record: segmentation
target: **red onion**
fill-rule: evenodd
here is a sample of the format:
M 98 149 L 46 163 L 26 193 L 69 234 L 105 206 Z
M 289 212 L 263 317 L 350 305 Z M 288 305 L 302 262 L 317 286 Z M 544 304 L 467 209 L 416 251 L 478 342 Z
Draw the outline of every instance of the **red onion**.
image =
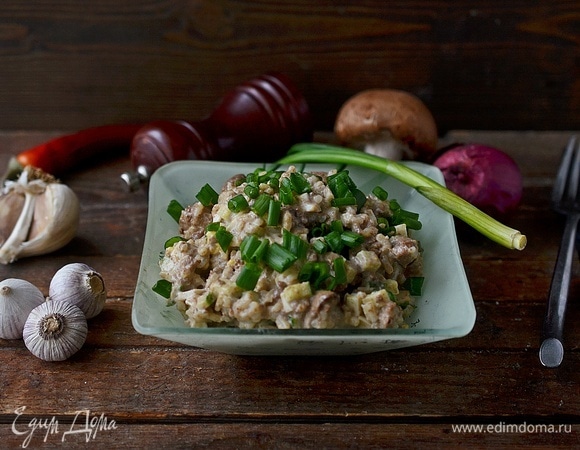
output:
M 491 215 L 504 214 L 514 210 L 518 206 L 522 196 L 522 179 L 520 171 L 515 161 L 508 155 L 502 151 L 495 148 L 479 144 L 457 144 L 450 147 L 434 161 L 434 165 L 442 171 L 448 188 L 475 206 Z

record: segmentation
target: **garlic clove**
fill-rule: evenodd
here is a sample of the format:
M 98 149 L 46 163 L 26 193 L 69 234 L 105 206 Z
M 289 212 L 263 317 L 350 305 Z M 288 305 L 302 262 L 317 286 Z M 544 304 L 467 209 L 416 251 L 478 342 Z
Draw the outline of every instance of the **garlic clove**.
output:
M 51 176 L 39 170 L 28 166 L 24 170 L 17 181 L 8 183 L 0 197 L 0 206 L 10 220 L 3 224 L 1 229 L 0 250 L 0 263 L 8 264 L 21 257 L 46 254 L 64 246 L 75 236 L 79 221 L 80 209 L 80 204 L 76 195 L 68 186 L 61 184 Z
M 18 256 L 20 244 L 25 241 L 28 231 L 33 219 L 33 211 L 35 200 L 33 195 L 26 194 L 24 200 L 24 204 L 19 216 L 12 231 L 0 248 L 0 262 L 4 264 L 10 263 L 16 260 Z
M 0 246 L 2 246 L 14 229 L 20 215 L 24 207 L 25 197 L 23 194 L 15 192 L 11 192 L 0 196 Z
M 82 263 L 71 263 L 64 266 L 56 272 L 51 280 L 49 288 L 49 297 L 51 300 L 64 301 L 78 306 L 83 312 L 87 319 L 91 319 L 100 313 L 104 307 L 107 295 L 104 281 L 101 275 L 89 266 Z
M 86 340 L 88 333 L 88 325 L 84 313 L 75 305 L 59 301 L 48 300 L 32 310 L 24 326 L 23 335 L 25 345 L 34 355 L 45 361 L 64 361 L 80 350 Z
M 61 248 L 70 242 L 76 234 L 80 217 L 80 203 L 75 193 L 66 185 L 54 183 L 47 185 L 45 192 L 36 199 L 32 223 L 27 240 L 21 243 L 18 257 L 25 257 L 49 253 Z
M 28 281 L 12 278 L 0 281 L 0 338 L 5 339 L 18 339 L 22 338 L 24 325 L 28 316 L 33 309 L 45 301 L 44 295 L 38 288 Z

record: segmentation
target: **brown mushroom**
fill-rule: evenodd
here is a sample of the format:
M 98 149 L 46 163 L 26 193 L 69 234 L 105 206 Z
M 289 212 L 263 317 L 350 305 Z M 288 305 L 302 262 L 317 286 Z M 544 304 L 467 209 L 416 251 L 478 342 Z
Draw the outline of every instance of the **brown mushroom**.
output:
M 383 157 L 394 160 L 403 159 L 410 159 L 428 161 L 436 149 L 438 135 L 435 121 L 431 113 L 424 103 L 414 95 L 404 91 L 389 89 L 373 89 L 360 92 L 345 102 L 339 111 L 335 124 L 335 133 L 341 144 Z

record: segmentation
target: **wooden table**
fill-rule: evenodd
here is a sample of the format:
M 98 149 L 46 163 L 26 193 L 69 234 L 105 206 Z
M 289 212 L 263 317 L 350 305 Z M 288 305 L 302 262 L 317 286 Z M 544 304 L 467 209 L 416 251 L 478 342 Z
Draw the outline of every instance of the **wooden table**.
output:
M 131 324 L 131 308 L 145 231 L 147 196 L 144 192 L 128 193 L 122 189 L 118 175 L 131 167 L 126 156 L 81 169 L 63 180 L 76 191 L 82 203 L 81 222 L 77 237 L 65 248 L 49 256 L 24 259 L 0 268 L 0 279 L 17 276 L 34 282 L 46 295 L 52 274 L 68 262 L 85 262 L 101 272 L 108 286 L 108 299 L 103 314 L 90 321 L 88 341 L 80 352 L 65 363 L 46 363 L 32 356 L 21 341 L 0 340 L 0 440 L 2 447 L 67 448 L 72 444 L 94 448 L 162 448 L 189 448 L 193 446 L 219 448 L 337 448 L 442 447 L 461 444 L 475 447 L 515 444 L 524 447 L 569 448 L 580 443 L 580 400 L 578 388 L 580 380 L 579 279 L 572 281 L 565 339 L 565 360 L 559 369 L 543 368 L 538 359 L 539 334 L 554 263 L 564 220 L 550 209 L 549 196 L 561 149 L 572 132 L 480 132 L 456 131 L 444 140 L 475 140 L 503 148 L 517 160 L 526 179 L 522 207 L 505 222 L 527 234 L 529 242 L 524 252 L 510 251 L 463 231 L 459 233 L 460 248 L 477 309 L 477 320 L 472 333 L 463 338 L 408 349 L 351 357 L 238 357 L 197 349 L 137 334 Z M 0 169 L 4 168 L 10 155 L 59 133 L 12 132 L 0 134 Z M 458 432 L 458 425 L 481 425 L 483 429 Z M 94 426 L 86 427 L 87 416 Z

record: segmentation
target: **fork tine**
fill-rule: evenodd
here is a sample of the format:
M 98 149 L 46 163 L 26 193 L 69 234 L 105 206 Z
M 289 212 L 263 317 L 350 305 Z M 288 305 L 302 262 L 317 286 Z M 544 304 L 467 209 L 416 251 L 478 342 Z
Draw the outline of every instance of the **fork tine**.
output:
M 566 192 L 566 188 L 568 184 L 570 170 L 573 168 L 573 159 L 575 159 L 576 150 L 576 137 L 574 136 L 569 141 L 565 149 L 560 162 L 552 192 L 552 203 L 555 205 L 560 203 L 565 198 Z
M 570 177 L 569 188 L 570 190 L 569 195 L 569 199 L 572 203 L 573 207 L 577 209 L 580 204 L 579 202 L 580 198 L 580 144 L 575 137 L 574 140 L 574 158 L 572 162 L 571 173 Z
M 555 205 L 559 204 L 566 197 L 566 187 L 570 185 L 569 181 L 570 177 L 570 171 L 573 171 L 579 164 L 573 160 L 577 159 L 577 153 L 576 136 L 573 136 L 568 142 L 562 156 L 554 184 L 552 191 L 552 203 Z M 576 180 L 578 180 L 578 173 L 576 173 Z M 574 186 L 578 186 L 577 181 Z

